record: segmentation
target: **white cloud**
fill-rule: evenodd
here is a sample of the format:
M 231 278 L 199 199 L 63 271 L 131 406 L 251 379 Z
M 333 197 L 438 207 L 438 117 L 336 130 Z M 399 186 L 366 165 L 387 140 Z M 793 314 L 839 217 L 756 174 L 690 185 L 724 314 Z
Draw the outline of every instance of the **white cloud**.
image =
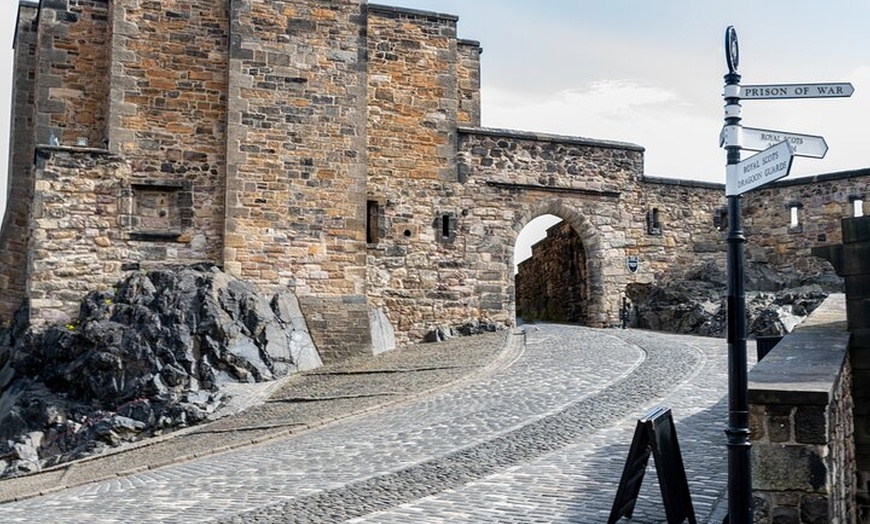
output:
M 710 108 L 711 116 L 697 114 L 690 103 L 671 90 L 633 80 L 605 80 L 594 82 L 583 88 L 575 88 L 540 96 L 534 96 L 493 88 L 484 88 L 482 96 L 482 116 L 484 126 L 545 132 L 636 143 L 646 148 L 646 173 L 666 177 L 714 180 L 721 175 L 724 156 L 718 148 L 718 134 L 722 124 L 721 116 L 716 116 L 717 106 Z

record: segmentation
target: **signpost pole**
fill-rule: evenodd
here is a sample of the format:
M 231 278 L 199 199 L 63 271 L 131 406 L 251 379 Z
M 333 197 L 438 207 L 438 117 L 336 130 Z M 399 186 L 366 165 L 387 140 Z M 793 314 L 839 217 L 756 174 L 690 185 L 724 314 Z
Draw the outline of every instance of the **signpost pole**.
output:
M 727 328 L 729 385 L 729 426 L 726 431 L 728 443 L 728 494 L 729 524 L 752 524 L 750 450 L 748 404 L 748 380 L 746 338 L 746 317 L 744 275 L 744 237 L 741 220 L 741 195 L 727 195 L 728 205 L 727 263 L 728 283 L 727 308 Z M 726 29 L 726 55 L 729 71 L 725 78 L 725 122 L 726 176 L 737 176 L 736 165 L 740 163 L 742 140 L 740 94 L 740 76 L 737 72 L 738 58 L 737 35 L 732 25 Z

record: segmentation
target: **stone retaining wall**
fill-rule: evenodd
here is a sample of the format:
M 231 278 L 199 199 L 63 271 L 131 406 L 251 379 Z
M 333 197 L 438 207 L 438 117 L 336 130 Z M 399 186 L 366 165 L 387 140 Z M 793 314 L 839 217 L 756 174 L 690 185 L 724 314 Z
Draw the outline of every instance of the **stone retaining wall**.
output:
M 851 334 L 851 359 L 853 371 L 853 387 L 856 453 L 858 522 L 870 523 L 870 216 L 848 218 L 842 221 L 842 244 L 816 247 L 812 251 L 814 255 L 825 258 L 832 264 L 839 275 L 844 277 L 846 290 L 846 309 L 847 326 Z

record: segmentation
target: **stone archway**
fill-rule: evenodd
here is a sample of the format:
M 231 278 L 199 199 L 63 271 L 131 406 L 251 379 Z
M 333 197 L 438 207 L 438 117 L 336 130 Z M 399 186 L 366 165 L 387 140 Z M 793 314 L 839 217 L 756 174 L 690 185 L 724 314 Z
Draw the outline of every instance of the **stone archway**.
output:
M 582 319 L 564 318 L 564 320 L 577 321 L 585 325 L 602 326 L 607 324 L 607 305 L 604 280 L 605 254 L 602 249 L 602 244 L 599 232 L 586 216 L 561 198 L 552 198 L 536 202 L 517 217 L 512 226 L 516 238 L 525 226 L 534 219 L 547 214 L 559 217 L 568 225 L 579 240 L 579 248 L 583 251 L 578 258 L 585 267 L 579 268 L 585 281 L 577 287 L 583 295 L 579 298 L 583 303 Z M 517 297 L 516 281 L 514 282 L 513 297 Z M 517 301 L 513 305 L 515 316 L 517 311 Z

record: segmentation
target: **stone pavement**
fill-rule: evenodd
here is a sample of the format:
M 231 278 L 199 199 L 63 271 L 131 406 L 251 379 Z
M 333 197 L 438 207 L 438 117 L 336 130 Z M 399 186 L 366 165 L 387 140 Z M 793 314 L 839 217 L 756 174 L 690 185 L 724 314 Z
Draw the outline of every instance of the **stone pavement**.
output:
M 638 417 L 655 405 L 667 405 L 673 412 L 698 522 L 722 522 L 726 479 L 727 365 L 725 340 L 630 330 L 606 330 L 544 324 L 530 327 L 526 336 L 493 334 L 419 346 L 294 377 L 273 391 L 270 401 L 204 427 L 132 449 L 19 480 L 0 482 L 0 500 L 21 499 L 0 505 L 4 522 L 341 522 L 606 522 Z M 654 469 L 650 463 L 632 523 L 666 522 Z

